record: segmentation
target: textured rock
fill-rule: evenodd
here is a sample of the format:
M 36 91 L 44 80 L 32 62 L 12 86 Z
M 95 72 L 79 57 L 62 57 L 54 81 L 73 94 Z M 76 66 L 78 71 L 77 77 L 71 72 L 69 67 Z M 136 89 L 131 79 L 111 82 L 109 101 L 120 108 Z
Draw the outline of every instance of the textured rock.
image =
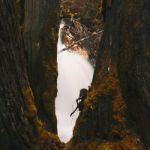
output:
M 149 27 L 150 20 L 149 15 L 150 2 L 147 0 L 138 1 L 138 0 L 131 1 L 127 0 L 123 1 L 116 0 L 112 1 L 106 1 L 103 4 L 103 13 L 105 20 L 105 27 L 103 36 L 100 45 L 99 53 L 97 59 L 97 63 L 94 75 L 92 87 L 91 88 L 87 99 L 85 103 L 85 108 L 78 118 L 74 131 L 74 135 L 68 146 L 75 150 L 78 149 L 96 149 L 101 150 L 105 149 L 114 150 L 128 150 L 126 149 L 146 150 L 150 150 L 150 135 L 148 131 L 150 130 L 150 109 L 149 105 L 150 101 L 149 96 L 149 81 L 150 77 L 149 66 L 150 38 Z
M 12 149 L 19 150 L 25 150 L 36 149 L 37 145 L 38 137 L 38 133 L 35 125 L 36 119 L 36 109 L 33 101 L 33 97 L 32 92 L 30 88 L 26 72 L 26 62 L 25 51 L 22 37 L 19 30 L 19 25 L 16 18 L 15 11 L 15 1 L 11 0 L 7 0 L 3 1 L 0 1 L 0 77 L 1 75 L 0 82 L 0 129 L 1 149 L 6 150 Z
M 50 0 L 26 0 L 25 3 L 25 11 L 24 32 L 24 36 L 26 48 L 28 51 L 29 61 L 28 65 L 29 71 L 29 77 L 33 91 L 36 101 L 36 105 L 38 109 L 38 114 L 40 118 L 45 124 L 47 129 L 53 133 L 57 133 L 57 125 L 55 113 L 55 99 L 57 92 L 57 56 L 56 57 L 57 51 L 57 28 L 58 22 L 57 17 L 59 2 L 58 0 L 54 1 Z
M 26 52 L 22 34 L 24 30 L 23 25 L 24 21 L 24 17 L 23 13 L 24 9 L 20 9 L 24 3 L 22 4 L 23 0 L 18 1 L 10 0 L 2 0 L 0 3 L 0 77 L 1 75 L 0 84 L 0 145 L 0 149 L 5 150 L 38 150 L 36 149 L 43 150 L 63 150 L 63 145 L 60 141 L 57 135 L 51 133 L 46 130 L 43 122 L 39 120 L 39 118 L 37 115 L 37 109 L 34 100 L 33 94 L 29 84 L 27 70 L 27 50 Z M 56 125 L 50 130 L 56 131 Z M 45 44 L 50 44 L 47 40 Z M 30 40 L 31 44 L 32 42 L 31 38 Z M 51 112 L 54 114 L 54 110 Z
M 105 24 L 104 33 L 100 45 L 98 57 L 92 85 L 89 91 L 88 97 L 85 103 L 85 107 L 78 119 L 74 131 L 74 135 L 71 141 L 67 144 L 65 149 L 80 150 L 150 150 L 150 106 L 149 89 L 150 73 L 149 69 L 150 37 L 149 27 L 150 23 L 150 2 L 147 0 L 136 0 L 132 1 L 128 0 L 121 1 L 117 0 L 103 0 L 103 13 Z M 55 28 L 57 20 L 54 14 L 57 1 L 47 0 L 43 1 L 25 0 L 16 1 L 10 0 L 1 0 L 0 3 L 0 95 L 0 141 L 1 149 L 6 150 L 33 150 L 37 149 L 44 150 L 54 150 L 63 149 L 63 145 L 60 142 L 57 136 L 45 130 L 44 124 L 49 131 L 56 133 L 56 122 L 54 102 L 56 94 L 56 80 L 57 76 L 56 55 L 56 39 Z M 33 87 L 33 94 L 29 84 L 26 63 L 27 54 L 29 56 L 28 69 L 32 89 Z M 24 48 L 24 43 L 21 33 L 24 33 L 24 37 L 26 46 L 26 51 Z M 33 95 L 34 93 L 36 100 L 36 105 L 35 107 Z M 25 13 L 23 7 L 25 3 Z M 38 120 L 39 117 L 42 121 Z

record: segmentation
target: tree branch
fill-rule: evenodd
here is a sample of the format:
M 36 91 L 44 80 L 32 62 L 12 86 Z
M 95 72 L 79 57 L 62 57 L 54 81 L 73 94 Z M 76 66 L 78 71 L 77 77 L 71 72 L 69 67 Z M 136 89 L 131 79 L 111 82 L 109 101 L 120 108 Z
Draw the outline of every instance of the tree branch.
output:
M 93 37 L 96 36 L 97 36 L 103 32 L 103 30 L 102 30 L 98 32 L 93 32 L 92 35 L 89 35 L 78 40 L 79 41 L 72 42 L 74 43 L 70 45 L 70 46 L 63 49 L 58 53 L 60 53 L 69 49 L 73 48 L 75 45 L 76 44 L 77 44 L 83 41 Z

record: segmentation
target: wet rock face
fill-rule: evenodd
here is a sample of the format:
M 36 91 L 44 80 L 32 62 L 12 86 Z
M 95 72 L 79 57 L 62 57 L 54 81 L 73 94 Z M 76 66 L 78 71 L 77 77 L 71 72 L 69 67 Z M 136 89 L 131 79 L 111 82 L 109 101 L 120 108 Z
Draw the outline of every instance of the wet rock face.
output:
M 33 102 L 33 97 L 32 92 L 30 88 L 26 72 L 26 62 L 25 51 L 23 41 L 21 34 L 19 30 L 19 25 L 17 21 L 17 17 L 15 11 L 15 1 L 11 0 L 7 0 L 3 1 L 0 1 L 0 77 L 1 75 L 0 82 L 0 133 L 1 149 L 6 150 L 12 149 L 19 150 L 36 149 L 37 145 L 38 136 L 34 121 L 36 120 L 36 109 Z
M 57 129 L 55 111 L 55 99 L 57 92 L 57 61 L 56 63 L 57 58 L 56 53 L 57 55 L 57 27 L 58 23 L 57 16 L 59 12 L 58 6 L 60 1 L 56 0 L 57 1 L 48 0 L 42 1 L 44 0 L 25 0 L 25 11 L 24 32 L 24 36 L 26 48 L 28 51 L 29 62 L 28 63 L 29 73 L 29 77 L 31 84 L 36 101 L 36 103 L 38 110 L 38 114 L 40 118 L 45 124 L 48 130 L 54 133 L 57 133 Z
M 78 118 L 76 126 L 74 130 L 74 136 L 71 141 L 69 146 L 71 146 L 75 149 L 81 149 L 85 147 L 90 149 L 94 144 L 97 149 L 121 149 L 125 150 L 129 149 L 146 150 L 150 149 L 150 134 L 147 132 L 150 130 L 150 126 L 149 87 L 149 66 L 150 38 L 149 29 L 150 17 L 149 19 L 150 12 L 149 10 L 150 4 L 147 0 L 139 1 L 131 1 L 127 0 L 123 1 L 115 0 L 108 6 L 108 0 L 105 4 L 105 27 L 102 39 L 100 45 L 99 53 L 92 86 L 85 104 L 85 108 Z

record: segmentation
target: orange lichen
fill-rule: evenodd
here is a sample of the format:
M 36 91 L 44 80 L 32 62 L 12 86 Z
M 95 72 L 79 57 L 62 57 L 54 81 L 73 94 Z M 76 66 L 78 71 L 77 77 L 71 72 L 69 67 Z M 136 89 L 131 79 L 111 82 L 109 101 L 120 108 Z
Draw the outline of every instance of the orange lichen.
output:
M 113 94 L 116 90 L 117 85 L 118 87 L 118 80 L 116 78 L 115 68 L 114 71 L 112 66 L 111 69 L 111 73 L 108 75 L 107 73 L 107 77 L 106 79 L 104 75 L 101 74 L 101 78 L 102 77 L 104 76 L 104 81 L 103 78 L 101 84 L 98 84 L 97 82 L 97 86 L 93 88 L 91 88 L 91 90 L 86 101 L 85 102 L 86 106 L 91 106 L 91 105 L 94 101 L 95 100 L 99 97 L 99 98 L 105 95 L 113 95 Z
M 141 146 L 141 144 L 139 138 L 138 138 L 135 136 L 131 134 L 130 135 L 126 135 L 123 139 L 115 142 L 107 141 L 109 142 L 103 142 L 103 143 L 99 145 L 98 150 L 139 150 Z
M 35 105 L 33 101 L 34 99 L 32 91 L 30 87 L 26 88 L 25 87 L 23 94 L 24 92 L 24 95 L 26 99 L 27 108 L 26 112 L 26 116 L 31 119 L 35 118 L 37 114 L 37 110 Z
M 115 110 L 120 111 L 121 111 L 125 109 L 126 105 L 125 107 L 125 103 L 122 96 L 120 91 L 118 89 L 118 92 L 116 96 L 115 97 L 115 102 L 113 104 L 113 111 L 117 111 Z
M 46 130 L 45 129 L 44 123 L 42 121 L 38 120 L 36 126 L 37 124 L 37 128 L 39 135 L 39 149 L 42 150 L 53 150 L 51 149 L 56 150 L 62 150 L 64 145 L 61 143 L 57 135 L 53 134 L 50 132 L 49 132 Z
M 88 150 L 142 150 L 142 147 L 140 139 L 135 135 L 129 132 L 128 133 L 123 139 L 115 141 L 102 141 L 98 140 L 82 141 L 78 143 L 72 147 L 70 142 L 66 144 L 64 150 L 85 150 L 83 149 Z
M 87 98 L 85 102 L 85 107 L 78 119 L 76 127 L 74 129 L 74 135 L 80 136 L 78 132 L 78 128 L 82 125 L 86 124 L 87 119 L 85 115 L 83 114 L 89 113 L 89 108 L 94 110 L 95 109 L 97 104 L 101 104 L 105 100 L 104 97 L 110 97 L 111 101 L 111 109 L 112 125 L 111 125 L 109 134 L 113 137 L 115 138 L 111 139 L 108 139 L 107 142 L 99 139 L 99 141 L 95 140 L 94 142 L 90 140 L 86 143 L 87 142 L 76 143 L 75 147 L 73 147 L 73 150 L 79 150 L 85 147 L 89 150 L 94 150 L 92 149 L 99 150 L 138 150 L 141 145 L 141 143 L 138 137 L 134 133 L 128 126 L 126 122 L 126 109 L 127 109 L 125 100 L 122 95 L 121 90 L 120 84 L 118 80 L 118 77 L 115 64 L 114 64 L 110 66 L 111 70 L 111 72 L 107 74 L 107 72 L 103 72 L 99 73 L 100 76 L 103 80 L 100 81 L 98 80 L 95 87 L 90 87 L 89 93 Z M 105 70 L 105 69 L 104 65 L 101 67 Z

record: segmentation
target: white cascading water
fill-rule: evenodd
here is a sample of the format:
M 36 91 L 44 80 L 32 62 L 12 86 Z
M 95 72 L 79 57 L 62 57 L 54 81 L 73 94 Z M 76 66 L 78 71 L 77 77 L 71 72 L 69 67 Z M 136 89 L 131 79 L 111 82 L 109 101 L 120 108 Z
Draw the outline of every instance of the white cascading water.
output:
M 76 104 L 75 100 L 79 97 L 79 93 L 80 89 L 85 88 L 89 89 L 88 88 L 88 86 L 90 86 L 92 80 L 93 74 L 94 69 L 93 68 L 86 58 L 78 54 L 69 52 L 67 51 L 60 52 L 65 46 L 62 42 L 61 35 L 62 29 L 64 26 L 64 25 L 63 21 L 60 25 L 58 42 L 57 49 L 58 74 L 57 85 L 58 91 L 56 99 L 56 110 L 57 120 L 58 136 L 60 137 L 61 141 L 65 142 L 69 141 L 72 136 L 73 128 L 75 124 L 75 122 L 79 114 L 79 111 L 76 111 L 72 117 L 70 117 L 70 113 L 75 109 L 76 105 Z

